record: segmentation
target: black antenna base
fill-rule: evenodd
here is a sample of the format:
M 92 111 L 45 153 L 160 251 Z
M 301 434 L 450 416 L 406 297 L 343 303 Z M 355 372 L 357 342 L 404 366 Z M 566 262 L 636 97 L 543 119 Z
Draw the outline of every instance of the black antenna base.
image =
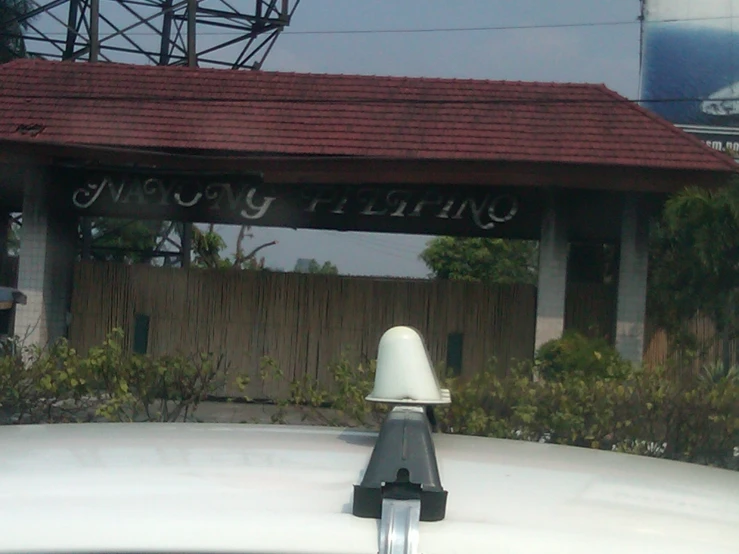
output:
M 424 408 L 404 407 L 395 407 L 388 415 L 381 429 L 362 482 L 354 487 L 353 514 L 358 517 L 381 519 L 383 499 L 408 500 L 421 500 L 420 521 L 439 521 L 445 518 L 447 492 L 442 487 L 438 468 L 430 423 Z

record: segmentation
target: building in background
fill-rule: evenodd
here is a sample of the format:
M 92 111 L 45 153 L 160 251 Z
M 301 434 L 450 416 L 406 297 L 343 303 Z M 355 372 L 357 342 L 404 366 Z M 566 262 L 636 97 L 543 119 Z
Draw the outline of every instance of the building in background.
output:
M 642 47 L 640 97 L 647 108 L 667 119 L 717 149 L 730 152 L 739 158 L 739 32 L 739 0 L 642 0 Z

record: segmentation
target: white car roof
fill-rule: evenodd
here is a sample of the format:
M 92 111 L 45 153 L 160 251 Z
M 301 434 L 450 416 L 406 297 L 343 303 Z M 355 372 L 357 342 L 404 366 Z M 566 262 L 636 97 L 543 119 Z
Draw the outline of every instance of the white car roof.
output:
M 281 426 L 143 423 L 12 426 L 0 427 L 0 552 L 213 552 L 377 554 L 379 521 L 352 516 L 352 486 L 359 483 L 378 435 L 343 429 Z M 445 520 L 420 524 L 420 552 L 426 554 L 627 552 L 736 553 L 739 546 L 739 473 L 694 465 L 578 448 L 512 441 L 434 434 L 442 485 L 449 495 Z

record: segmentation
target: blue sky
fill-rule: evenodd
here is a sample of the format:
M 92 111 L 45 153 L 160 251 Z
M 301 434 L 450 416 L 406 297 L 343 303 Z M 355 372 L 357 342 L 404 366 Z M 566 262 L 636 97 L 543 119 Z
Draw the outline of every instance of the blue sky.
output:
M 637 20 L 640 10 L 639 0 L 302 0 L 288 31 L 281 36 L 267 60 L 264 70 L 496 79 L 602 83 L 628 97 L 636 97 L 638 89 L 640 31 Z M 418 257 L 427 237 L 254 228 L 255 242 L 276 240 L 280 243 L 265 251 L 268 265 L 291 270 L 299 257 L 333 261 L 343 273 L 423 277 L 428 271 Z M 628 25 L 549 29 L 381 34 L 321 35 L 298 34 L 305 31 L 509 26 L 584 23 L 604 21 L 634 21 Z M 113 0 L 101 0 L 101 13 L 125 27 L 125 14 Z M 697 2 L 720 2 L 725 0 L 656 0 L 688 6 Z M 237 230 L 220 227 L 229 244 L 234 244 Z M 59 31 L 59 26 L 50 19 L 38 23 L 45 30 Z M 233 6 L 243 3 L 253 8 L 253 0 L 230 0 Z M 204 35 L 199 40 L 203 46 L 214 39 Z M 136 40 L 150 40 L 145 35 Z

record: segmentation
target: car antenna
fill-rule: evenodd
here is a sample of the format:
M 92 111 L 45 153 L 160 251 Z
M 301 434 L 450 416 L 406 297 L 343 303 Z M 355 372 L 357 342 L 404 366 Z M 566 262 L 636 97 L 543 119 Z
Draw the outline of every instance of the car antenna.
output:
M 417 553 L 420 521 L 439 521 L 445 519 L 447 492 L 442 487 L 432 435 L 432 423 L 429 419 L 432 406 L 450 404 L 451 400 L 448 389 L 441 389 L 432 367 L 424 341 L 419 332 L 410 327 L 400 326 L 389 329 L 380 339 L 374 389 L 365 399 L 370 402 L 388 404 L 392 407 L 382 426 L 361 483 L 354 486 L 353 515 L 358 517 L 380 519 L 380 554 L 395 552 Z

